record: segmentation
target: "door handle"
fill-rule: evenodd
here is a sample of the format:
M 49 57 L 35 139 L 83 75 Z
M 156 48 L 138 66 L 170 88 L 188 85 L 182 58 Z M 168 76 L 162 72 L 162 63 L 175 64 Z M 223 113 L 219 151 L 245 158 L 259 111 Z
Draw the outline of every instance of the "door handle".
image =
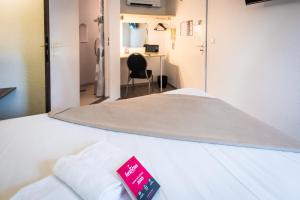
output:
M 205 45 L 197 45 L 197 47 L 199 47 L 201 52 L 204 52 L 206 49 Z
M 48 47 L 48 43 L 47 43 L 40 45 L 40 47 L 44 48 Z

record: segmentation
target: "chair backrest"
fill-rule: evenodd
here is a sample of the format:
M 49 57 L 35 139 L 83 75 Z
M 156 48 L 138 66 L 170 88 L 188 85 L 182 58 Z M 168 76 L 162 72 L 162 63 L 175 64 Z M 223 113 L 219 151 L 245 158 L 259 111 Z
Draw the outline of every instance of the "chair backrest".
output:
M 147 62 L 145 58 L 142 54 L 138 53 L 134 53 L 129 56 L 127 61 L 127 65 L 130 71 L 132 71 L 134 73 L 138 73 L 145 72 L 145 71 L 147 68 Z

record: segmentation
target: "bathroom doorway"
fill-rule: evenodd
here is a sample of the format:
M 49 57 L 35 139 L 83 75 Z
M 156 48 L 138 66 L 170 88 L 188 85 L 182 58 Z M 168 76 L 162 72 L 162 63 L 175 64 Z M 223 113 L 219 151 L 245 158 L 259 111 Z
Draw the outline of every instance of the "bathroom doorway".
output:
M 85 105 L 95 103 L 95 101 L 100 102 L 104 99 L 113 100 L 120 98 L 119 76 L 120 60 L 115 57 L 120 58 L 119 29 L 114 26 L 119 23 L 120 15 L 120 2 L 113 2 L 108 0 L 97 0 L 95 6 L 99 8 L 103 4 L 105 8 L 97 13 L 92 15 L 89 21 L 79 21 L 79 8 L 85 5 L 79 4 L 89 2 L 89 0 L 45 0 L 45 23 L 48 19 L 48 27 L 44 27 L 46 31 L 45 36 L 50 41 L 44 45 L 48 47 L 49 64 L 46 67 L 46 88 L 47 104 L 48 110 L 59 110 L 67 108 L 80 106 L 80 86 L 91 85 L 89 90 L 82 87 L 82 91 L 95 91 L 89 96 L 98 98 L 87 101 Z M 89 68 L 80 68 L 80 52 L 83 52 L 89 46 L 92 64 L 88 64 Z M 91 30 L 89 26 L 94 27 L 98 32 L 98 42 L 96 37 L 89 36 Z M 83 73 L 88 71 L 88 78 L 84 79 Z M 82 42 L 80 42 L 80 31 L 81 35 Z M 104 19 L 101 14 L 106 15 Z M 104 56 L 104 48 L 106 52 Z M 99 4 L 103 1 L 105 3 Z
M 79 0 L 79 27 L 80 49 L 80 105 L 87 105 L 100 102 L 104 99 L 104 70 L 103 39 L 104 30 L 103 9 L 104 5 L 102 0 Z

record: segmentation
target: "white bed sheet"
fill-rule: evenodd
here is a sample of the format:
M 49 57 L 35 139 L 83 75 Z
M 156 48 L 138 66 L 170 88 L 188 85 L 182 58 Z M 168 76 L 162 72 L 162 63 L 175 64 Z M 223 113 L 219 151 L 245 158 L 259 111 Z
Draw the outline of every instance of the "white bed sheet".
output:
M 48 177 L 43 179 L 27 186 L 19 191 L 15 196 L 10 199 L 12 200 L 80 200 L 82 199 L 67 186 L 56 178 L 55 176 L 50 176 Z
M 142 159 L 161 185 L 161 194 L 167 199 L 251 199 L 283 199 L 296 200 L 300 199 L 300 154 L 256 149 L 197 143 L 163 139 L 106 131 L 64 122 L 49 118 L 45 114 L 4 121 L 0 121 L 0 199 L 7 199 L 22 187 L 52 174 L 52 168 L 57 159 L 66 155 L 73 154 L 94 143 L 105 140 L 137 156 Z M 193 89 L 182 89 L 174 92 L 179 94 L 204 95 L 201 91 Z M 50 178 L 43 180 L 48 183 L 56 180 Z

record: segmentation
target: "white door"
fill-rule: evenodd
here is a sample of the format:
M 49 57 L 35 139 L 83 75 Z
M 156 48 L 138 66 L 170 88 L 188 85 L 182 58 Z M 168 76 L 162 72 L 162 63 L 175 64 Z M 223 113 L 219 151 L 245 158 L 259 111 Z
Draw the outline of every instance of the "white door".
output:
M 50 0 L 49 2 L 50 36 L 50 53 L 51 95 L 51 110 L 63 109 L 80 105 L 80 98 L 79 63 L 79 4 L 78 0 Z
M 105 78 L 106 92 L 106 96 L 109 96 L 109 100 L 115 100 L 120 98 L 120 90 L 121 80 L 120 69 L 121 71 L 120 64 L 120 7 L 120 1 L 105 0 L 104 17 L 105 23 L 104 21 L 105 27 Z

